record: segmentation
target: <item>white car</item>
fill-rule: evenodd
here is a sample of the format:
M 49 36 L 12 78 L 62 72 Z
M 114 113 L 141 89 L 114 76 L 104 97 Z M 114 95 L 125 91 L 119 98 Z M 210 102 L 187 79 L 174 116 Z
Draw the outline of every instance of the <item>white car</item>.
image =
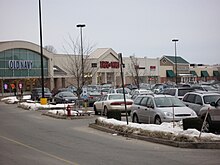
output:
M 96 116 L 99 113 L 105 115 L 106 115 L 108 111 L 113 110 L 118 110 L 122 112 L 125 112 L 125 108 L 124 95 L 122 94 L 116 94 L 118 93 L 114 94 L 107 94 L 98 99 L 94 104 L 93 106 Z M 132 100 L 126 95 L 125 94 L 126 98 L 126 105 L 128 114 L 130 114 L 131 108 L 132 103 L 133 105 L 133 100 Z
M 173 96 L 167 95 L 139 95 L 134 101 L 134 103 L 131 108 L 131 114 L 132 122 L 141 123 L 157 124 L 161 124 L 162 122 L 166 122 L 179 121 L 185 118 L 196 118 L 197 116 L 195 112 L 191 109 L 184 105 L 181 100 Z
M 123 88 L 117 88 L 115 89 L 113 88 L 111 89 L 107 92 L 111 94 L 112 92 L 112 94 L 115 93 L 123 94 Z M 130 97 L 131 97 L 129 93 L 130 93 L 130 89 L 128 88 L 124 88 L 125 94 Z
M 131 92 L 131 96 L 132 94 L 131 99 L 135 100 L 134 99 L 139 95 L 143 95 L 152 94 L 154 93 L 150 90 L 144 89 L 136 89 L 132 91 Z

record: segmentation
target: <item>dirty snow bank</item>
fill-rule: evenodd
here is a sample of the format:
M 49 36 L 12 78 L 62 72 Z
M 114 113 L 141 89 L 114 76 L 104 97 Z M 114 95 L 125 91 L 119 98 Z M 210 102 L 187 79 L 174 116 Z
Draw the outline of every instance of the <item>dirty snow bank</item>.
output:
M 143 135 L 151 137 L 161 138 L 169 140 L 185 142 L 201 142 L 220 141 L 220 135 L 216 135 L 211 133 L 202 133 L 200 139 L 199 136 L 200 132 L 198 130 L 194 129 L 183 130 L 182 123 L 183 122 L 176 122 L 174 127 L 173 128 L 173 123 L 167 123 L 165 122 L 160 125 L 150 124 L 141 124 L 133 123 L 129 122 L 128 126 L 126 121 L 120 121 L 113 119 L 107 119 L 102 117 L 98 117 L 96 121 L 96 124 L 104 126 L 124 133 L 135 134 Z

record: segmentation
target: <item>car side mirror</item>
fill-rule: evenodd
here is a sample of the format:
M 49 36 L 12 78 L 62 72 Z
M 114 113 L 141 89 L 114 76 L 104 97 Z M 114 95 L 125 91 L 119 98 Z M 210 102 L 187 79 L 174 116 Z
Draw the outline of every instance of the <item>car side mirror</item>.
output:
M 216 103 L 215 102 L 211 102 L 210 105 L 212 106 L 216 106 Z
M 148 108 L 150 108 L 154 109 L 154 105 L 147 105 Z

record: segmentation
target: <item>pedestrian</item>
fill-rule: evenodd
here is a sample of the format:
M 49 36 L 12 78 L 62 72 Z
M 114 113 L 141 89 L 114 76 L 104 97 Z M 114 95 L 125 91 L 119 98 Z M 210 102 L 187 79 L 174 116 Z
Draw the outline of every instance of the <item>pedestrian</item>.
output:
M 23 90 L 21 88 L 21 97 L 23 97 Z
M 16 86 L 14 89 L 14 96 L 16 96 L 17 92 Z

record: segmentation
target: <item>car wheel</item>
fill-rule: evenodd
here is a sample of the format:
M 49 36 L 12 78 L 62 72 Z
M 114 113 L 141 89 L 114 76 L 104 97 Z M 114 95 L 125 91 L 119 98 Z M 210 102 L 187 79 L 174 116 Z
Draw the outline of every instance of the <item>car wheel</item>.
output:
M 105 105 L 103 115 L 106 116 L 107 116 L 108 109 Z
M 98 116 L 98 113 L 95 105 L 93 108 L 96 116 L 97 114 Z
M 129 111 L 128 114 L 129 117 L 131 115 L 131 111 Z
M 133 123 L 139 123 L 139 120 L 137 115 L 135 114 L 134 113 L 132 120 Z
M 154 124 L 156 124 L 160 125 L 162 123 L 160 117 L 158 116 L 156 116 L 154 120 Z

